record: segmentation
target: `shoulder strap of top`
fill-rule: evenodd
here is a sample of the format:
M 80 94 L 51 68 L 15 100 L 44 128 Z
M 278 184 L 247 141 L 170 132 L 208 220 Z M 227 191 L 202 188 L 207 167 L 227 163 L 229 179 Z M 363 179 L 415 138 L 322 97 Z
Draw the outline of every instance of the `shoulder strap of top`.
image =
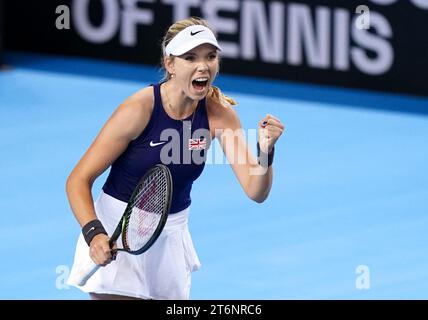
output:
M 160 107 L 161 105 L 161 98 L 160 87 L 161 83 L 155 83 L 157 84 L 152 84 L 154 91 L 154 111 Z
M 136 139 L 131 142 L 132 144 L 139 143 L 140 140 L 144 139 L 144 138 L 151 130 L 159 115 L 159 110 L 161 106 L 160 103 L 161 103 L 160 90 L 160 84 L 158 83 L 156 84 L 150 84 L 153 88 L 154 92 L 154 104 L 152 112 L 150 119 L 142 133 Z

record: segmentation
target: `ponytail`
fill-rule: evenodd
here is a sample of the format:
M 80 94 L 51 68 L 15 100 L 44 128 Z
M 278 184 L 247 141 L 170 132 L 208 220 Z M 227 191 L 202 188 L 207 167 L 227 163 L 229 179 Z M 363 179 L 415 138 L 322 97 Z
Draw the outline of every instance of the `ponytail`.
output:
M 232 98 L 223 94 L 219 88 L 215 86 L 211 86 L 211 88 L 209 94 L 208 94 L 214 101 L 219 103 L 224 106 L 232 106 L 237 105 L 237 102 Z

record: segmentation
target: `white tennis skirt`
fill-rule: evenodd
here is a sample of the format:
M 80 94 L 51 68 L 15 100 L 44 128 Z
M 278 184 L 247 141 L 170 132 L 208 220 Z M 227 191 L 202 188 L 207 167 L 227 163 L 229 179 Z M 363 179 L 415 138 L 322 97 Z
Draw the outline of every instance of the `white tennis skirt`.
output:
M 81 233 L 78 239 L 73 266 L 69 277 L 68 284 L 73 285 L 85 292 L 122 295 L 147 299 L 173 299 L 178 300 L 189 299 L 191 280 L 191 272 L 198 270 L 200 266 L 200 262 L 193 245 L 188 226 L 189 207 L 180 212 L 169 215 L 164 229 L 157 240 L 149 250 L 140 255 L 133 255 L 119 251 L 116 260 L 104 267 L 99 268 L 97 272 L 90 278 L 84 286 L 75 285 L 74 278 L 79 267 L 86 264 L 90 258 L 89 249 Z M 113 233 L 126 207 L 127 203 L 116 199 L 102 192 L 95 202 L 95 210 L 98 218 L 102 223 L 109 235 Z M 121 239 L 119 239 L 117 245 L 122 246 Z

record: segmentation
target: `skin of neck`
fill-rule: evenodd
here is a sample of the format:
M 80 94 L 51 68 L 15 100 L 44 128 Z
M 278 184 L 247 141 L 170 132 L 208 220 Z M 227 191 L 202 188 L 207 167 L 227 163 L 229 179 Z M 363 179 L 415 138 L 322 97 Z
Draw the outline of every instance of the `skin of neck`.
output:
M 166 107 L 173 113 L 174 117 L 183 118 L 188 116 L 193 113 L 194 109 L 195 109 L 198 102 L 197 100 L 192 100 L 187 96 L 176 82 L 175 79 L 171 79 L 163 84 L 164 99 L 166 102 Z

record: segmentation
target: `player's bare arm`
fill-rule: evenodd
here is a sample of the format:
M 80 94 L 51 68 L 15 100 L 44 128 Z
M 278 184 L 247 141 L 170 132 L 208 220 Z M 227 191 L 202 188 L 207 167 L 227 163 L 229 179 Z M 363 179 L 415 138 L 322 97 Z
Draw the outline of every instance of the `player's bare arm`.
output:
M 271 165 L 267 168 L 260 165 L 247 144 L 237 112 L 231 107 L 215 103 L 211 98 L 207 102 L 210 119 L 211 134 L 217 138 L 242 188 L 249 198 L 260 203 L 264 201 L 269 194 L 272 184 L 273 173 Z M 285 128 L 278 119 L 270 115 L 268 115 L 259 122 L 259 140 L 261 150 L 266 153 L 271 152 L 275 143 Z
M 106 123 L 92 144 L 80 160 L 67 179 L 66 189 L 68 198 L 73 212 L 81 226 L 97 218 L 95 212 L 91 190 L 93 184 L 97 177 L 103 173 L 126 148 L 130 141 L 136 138 L 144 129 L 150 117 L 152 105 L 152 88 L 145 88 L 129 98 L 119 106 Z M 91 242 L 91 256 L 96 263 L 102 265 L 109 262 L 111 258 L 110 249 L 108 245 L 108 237 L 103 234 L 97 234 Z

